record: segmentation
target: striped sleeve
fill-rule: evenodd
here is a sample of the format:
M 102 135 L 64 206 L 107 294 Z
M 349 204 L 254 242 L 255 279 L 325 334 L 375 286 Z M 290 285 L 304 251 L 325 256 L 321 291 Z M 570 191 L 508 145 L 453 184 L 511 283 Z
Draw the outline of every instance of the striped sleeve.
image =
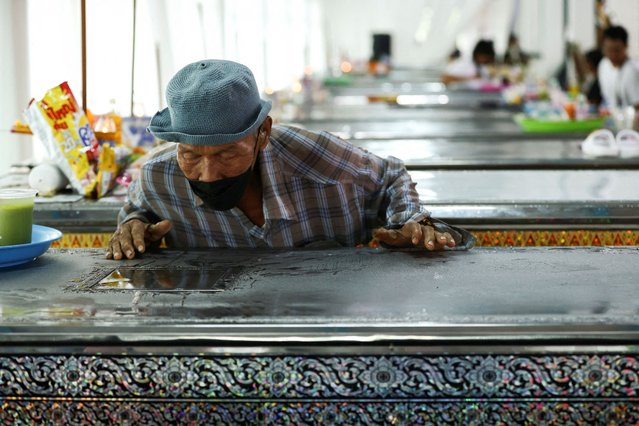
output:
M 412 180 L 403 163 L 395 157 L 381 158 L 363 151 L 361 155 L 361 165 L 359 175 L 359 182 L 366 192 L 367 208 L 367 216 L 376 215 L 379 223 L 386 227 L 398 227 L 411 220 L 420 221 L 430 214 L 420 205 L 418 193 L 415 189 L 415 184 Z
M 155 223 L 160 220 L 156 214 L 154 214 L 146 198 L 143 188 L 144 184 L 143 180 L 145 179 L 144 174 L 141 174 L 139 178 L 133 181 L 128 188 L 128 196 L 127 201 L 118 214 L 118 225 L 134 219 L 140 220 L 146 223 Z

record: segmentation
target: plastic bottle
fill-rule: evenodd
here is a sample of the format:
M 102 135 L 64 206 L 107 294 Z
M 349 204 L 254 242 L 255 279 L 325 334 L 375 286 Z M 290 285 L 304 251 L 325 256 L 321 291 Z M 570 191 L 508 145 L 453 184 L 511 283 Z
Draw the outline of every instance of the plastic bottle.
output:
M 584 94 L 579 94 L 576 98 L 576 107 L 575 116 L 576 120 L 584 120 L 588 118 L 589 114 L 589 105 L 587 100 Z

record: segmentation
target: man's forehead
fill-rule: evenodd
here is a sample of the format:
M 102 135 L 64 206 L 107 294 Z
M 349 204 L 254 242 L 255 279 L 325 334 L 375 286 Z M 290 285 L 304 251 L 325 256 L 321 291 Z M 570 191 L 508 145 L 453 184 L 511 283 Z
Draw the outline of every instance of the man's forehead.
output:
M 185 144 L 183 143 L 178 144 L 178 149 L 182 152 L 192 152 L 202 154 L 211 154 L 231 150 L 237 149 L 242 147 L 245 141 L 242 138 L 242 140 L 226 144 L 209 146 Z
M 620 47 L 622 46 L 626 46 L 624 42 L 621 40 L 612 38 L 604 37 L 603 42 L 606 45 L 612 45 Z

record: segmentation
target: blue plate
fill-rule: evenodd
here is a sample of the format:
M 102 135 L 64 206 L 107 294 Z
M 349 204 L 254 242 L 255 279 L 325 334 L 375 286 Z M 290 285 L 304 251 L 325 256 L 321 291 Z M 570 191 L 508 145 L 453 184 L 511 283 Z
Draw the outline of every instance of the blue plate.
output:
M 32 242 L 28 244 L 23 244 L 7 246 L 0 246 L 0 268 L 14 266 L 32 261 L 47 251 L 53 241 L 59 240 L 62 236 L 62 232 L 53 228 L 37 225 L 32 225 Z

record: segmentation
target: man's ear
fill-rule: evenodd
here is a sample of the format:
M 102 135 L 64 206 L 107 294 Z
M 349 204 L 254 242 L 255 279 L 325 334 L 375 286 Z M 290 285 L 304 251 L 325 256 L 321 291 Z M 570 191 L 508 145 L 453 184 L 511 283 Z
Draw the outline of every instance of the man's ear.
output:
M 268 143 L 271 131 L 272 123 L 272 118 L 268 115 L 260 127 L 259 138 L 261 149 L 263 149 Z

